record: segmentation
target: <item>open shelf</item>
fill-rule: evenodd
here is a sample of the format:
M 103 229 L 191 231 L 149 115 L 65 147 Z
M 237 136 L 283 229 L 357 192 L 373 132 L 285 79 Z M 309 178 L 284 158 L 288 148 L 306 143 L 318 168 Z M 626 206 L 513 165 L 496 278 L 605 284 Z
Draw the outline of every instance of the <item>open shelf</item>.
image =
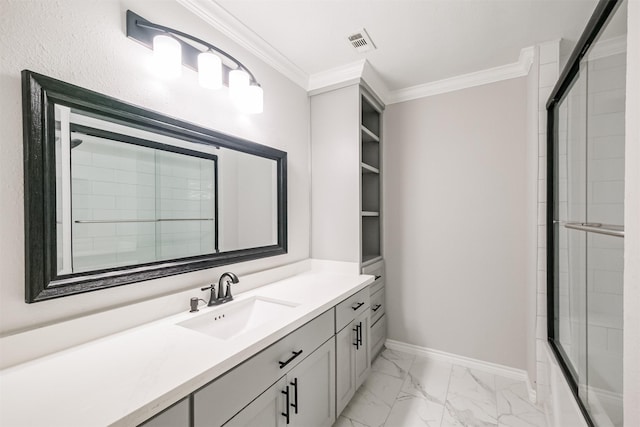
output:
M 361 220 L 362 222 L 362 262 L 364 262 L 381 256 L 380 237 L 380 216 L 363 216 Z
M 373 135 L 379 137 L 380 135 L 380 113 L 366 97 L 362 95 L 361 100 L 361 122 L 362 126 L 368 130 Z
M 365 173 L 374 173 L 378 174 L 380 170 L 362 161 L 361 166 L 363 170 L 362 172 Z
M 362 201 L 361 210 L 365 211 L 380 212 L 380 178 L 379 174 L 371 173 L 362 173 L 361 203 Z
M 362 136 L 362 140 L 366 142 L 379 142 L 379 137 L 366 127 L 363 125 L 361 125 Z
M 381 128 L 381 112 L 366 95 L 361 94 L 360 152 L 361 158 L 361 264 L 371 263 L 381 259 L 381 144 L 380 132 Z

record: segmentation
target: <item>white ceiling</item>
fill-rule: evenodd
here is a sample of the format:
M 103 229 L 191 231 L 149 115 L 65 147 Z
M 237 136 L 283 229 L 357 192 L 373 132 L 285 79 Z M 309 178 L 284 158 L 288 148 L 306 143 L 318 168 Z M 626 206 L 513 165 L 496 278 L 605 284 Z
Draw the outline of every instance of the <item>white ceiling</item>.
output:
M 261 39 L 309 76 L 366 59 L 381 76 L 389 90 L 396 90 L 517 62 L 521 49 L 539 43 L 561 38 L 577 41 L 596 5 L 595 0 L 216 0 L 216 3 L 252 31 L 254 40 Z M 363 54 L 357 53 L 346 38 L 363 26 L 378 48 L 374 51 Z

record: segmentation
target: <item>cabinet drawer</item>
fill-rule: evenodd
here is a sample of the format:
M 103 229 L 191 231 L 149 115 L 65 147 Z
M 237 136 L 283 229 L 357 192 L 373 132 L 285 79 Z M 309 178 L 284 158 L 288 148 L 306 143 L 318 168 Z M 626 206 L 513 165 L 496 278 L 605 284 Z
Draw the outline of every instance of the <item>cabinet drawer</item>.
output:
M 384 287 L 371 296 L 371 323 L 372 325 L 381 318 L 385 311 L 385 292 Z
M 198 391 L 194 395 L 194 427 L 211 426 L 219 426 L 223 424 L 295 366 L 303 360 L 333 335 L 333 310 L 331 309 L 301 327 L 287 336 L 241 364 Z M 290 361 L 281 367 L 282 362 Z M 294 355 L 302 350 L 299 356 Z
M 383 346 L 386 339 L 386 316 L 383 315 L 376 323 L 372 325 L 370 332 L 371 352 L 371 356 L 372 360 L 379 353 Z
M 336 332 L 340 331 L 356 317 L 370 307 L 370 298 L 369 289 L 365 288 L 349 297 L 337 305 L 335 309 L 336 323 Z

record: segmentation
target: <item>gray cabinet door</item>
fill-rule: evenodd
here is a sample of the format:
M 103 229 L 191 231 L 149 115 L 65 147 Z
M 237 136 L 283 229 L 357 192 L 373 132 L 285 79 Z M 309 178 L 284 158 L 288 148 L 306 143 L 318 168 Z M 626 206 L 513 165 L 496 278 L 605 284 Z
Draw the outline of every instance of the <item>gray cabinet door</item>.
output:
M 355 353 L 356 333 L 354 329 L 355 322 L 352 322 L 336 334 L 336 416 L 339 415 L 351 399 L 355 393 L 356 388 L 355 373 Z
M 286 417 L 282 414 L 286 412 L 286 396 L 281 392 L 285 391 L 287 386 L 286 379 L 283 377 L 248 405 L 225 424 L 225 426 L 242 427 L 240 426 L 257 427 L 279 427 L 286 426 L 287 422 Z
M 355 328 L 359 329 L 358 334 L 360 334 L 360 340 L 359 344 L 355 349 L 355 375 L 356 391 L 366 379 L 370 371 L 370 348 L 369 344 L 370 322 L 369 310 L 368 309 L 356 318 L 353 324 Z
M 290 390 L 290 409 L 292 425 L 303 427 L 330 427 L 336 419 L 335 410 L 335 339 L 331 338 L 315 351 L 288 374 L 287 379 Z
M 140 425 L 146 427 L 190 427 L 189 398 L 186 398 L 152 418 Z

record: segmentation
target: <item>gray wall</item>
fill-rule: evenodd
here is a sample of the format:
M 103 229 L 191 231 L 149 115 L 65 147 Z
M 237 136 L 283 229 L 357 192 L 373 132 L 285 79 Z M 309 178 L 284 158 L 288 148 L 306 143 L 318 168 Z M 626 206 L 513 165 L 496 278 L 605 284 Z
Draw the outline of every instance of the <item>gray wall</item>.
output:
M 310 217 L 309 196 L 309 103 L 306 91 L 216 31 L 174 1 L 108 0 L 87 2 L 79 0 L 43 1 L 4 1 L 0 18 L 2 33 L 0 40 L 0 113 L 3 119 L 3 132 L 0 147 L 0 286 L 0 335 L 4 335 L 181 291 L 210 283 L 223 271 L 232 270 L 240 275 L 308 258 Z M 289 249 L 286 255 L 130 285 L 28 305 L 24 303 L 24 250 L 21 85 L 20 72 L 28 69 L 197 124 L 288 151 L 288 193 Z M 155 76 L 151 67 L 152 52 L 125 36 L 125 12 L 128 8 L 152 21 L 185 31 L 228 51 L 249 67 L 263 86 L 265 103 L 263 114 L 249 116 L 238 113 L 228 98 L 227 88 L 216 92 L 200 89 L 195 72 L 183 68 L 183 76 L 173 81 L 163 81 Z M 167 313 L 156 313 L 160 318 Z
M 526 369 L 526 226 L 527 78 L 519 78 L 388 106 L 384 118 L 384 213 L 384 251 L 387 269 L 387 292 L 390 339 L 522 369 Z

